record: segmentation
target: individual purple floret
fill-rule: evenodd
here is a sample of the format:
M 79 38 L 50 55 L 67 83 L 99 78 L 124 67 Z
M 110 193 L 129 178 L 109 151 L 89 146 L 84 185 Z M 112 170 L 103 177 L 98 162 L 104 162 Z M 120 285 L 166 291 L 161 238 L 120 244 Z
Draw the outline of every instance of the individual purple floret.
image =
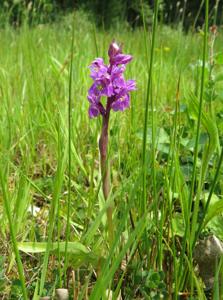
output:
M 90 75 L 94 82 L 90 88 L 88 92 L 88 101 L 90 102 L 89 113 L 90 118 L 96 117 L 101 114 L 103 117 L 107 112 L 108 114 L 112 108 L 115 111 L 122 111 L 129 107 L 130 103 L 130 99 L 129 92 L 136 89 L 136 85 L 134 80 L 130 80 L 126 81 L 124 78 L 125 65 L 129 63 L 132 59 L 132 56 L 130 55 L 123 54 L 121 47 L 120 48 L 116 42 L 112 42 L 110 46 L 108 51 L 109 59 L 109 65 L 105 65 L 102 58 L 96 58 L 90 66 Z M 105 108 L 101 102 L 101 96 L 107 97 L 106 107 Z

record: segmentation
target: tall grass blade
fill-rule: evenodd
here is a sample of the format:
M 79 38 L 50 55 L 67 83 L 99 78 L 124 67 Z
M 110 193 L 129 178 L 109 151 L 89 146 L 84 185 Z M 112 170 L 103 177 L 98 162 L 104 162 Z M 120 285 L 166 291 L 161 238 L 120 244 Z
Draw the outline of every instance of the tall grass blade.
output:
M 19 252 L 16 238 L 15 231 L 16 233 L 14 226 L 11 214 L 10 204 L 9 200 L 8 193 L 5 186 L 6 184 L 2 171 L 4 169 L 0 168 L 0 182 L 2 190 L 4 206 L 6 213 L 9 225 L 10 234 L 12 242 L 13 248 L 15 255 L 21 284 L 24 300 L 28 300 L 28 296 L 25 283 L 24 271 L 23 266 Z
M 54 227 L 56 223 L 56 220 L 58 208 L 59 199 L 63 182 L 64 175 L 67 159 L 67 148 L 66 146 L 63 156 L 59 155 L 62 153 L 58 153 L 58 163 L 56 175 L 54 184 L 54 188 L 53 195 L 50 206 L 49 222 L 48 233 L 48 237 L 46 246 L 46 250 L 44 255 L 43 266 L 40 281 L 39 295 L 42 296 L 43 291 L 45 282 L 50 252 L 51 247 L 52 247 Z
M 152 112 L 151 110 L 152 125 L 152 168 L 153 168 L 155 161 L 154 153 L 154 149 L 155 143 L 153 143 L 155 141 L 154 130 L 154 122 L 153 124 L 154 119 L 153 114 L 154 116 L 154 107 L 153 96 L 150 100 L 152 81 L 153 66 L 154 60 L 155 39 L 156 37 L 157 20 L 158 16 L 158 8 L 159 0 L 155 0 L 155 8 L 153 20 L 152 39 L 151 47 L 150 60 L 148 75 L 147 89 L 146 96 L 145 110 L 144 121 L 143 134 L 142 165 L 142 170 L 143 194 L 141 206 L 141 212 L 142 216 L 146 211 L 147 205 L 147 191 L 146 176 L 147 172 L 146 157 L 146 148 L 148 132 L 148 118 L 149 102 L 151 99 L 151 106 Z M 145 41 L 146 45 L 147 41 Z M 154 177 L 153 175 L 153 179 L 154 181 Z M 145 40 L 145 35 L 144 38 Z M 147 53 L 147 48 L 146 51 Z
M 72 152 L 72 135 L 71 137 L 72 129 L 72 94 L 73 64 L 74 40 L 74 37 L 75 19 L 73 15 L 72 35 L 71 44 L 71 59 L 70 63 L 69 82 L 69 86 L 68 107 L 68 189 L 67 210 L 66 231 L 65 238 L 66 242 L 65 247 L 65 251 L 64 272 L 64 286 L 66 283 L 66 274 L 68 262 L 68 242 L 70 238 L 70 224 L 71 204 L 71 168 L 72 160 L 71 156 Z
M 205 66 L 207 54 L 207 50 L 208 28 L 208 18 L 209 6 L 209 2 L 210 1 L 206 0 L 205 5 L 205 31 L 203 41 L 203 49 L 202 68 L 201 79 L 200 90 L 200 94 L 198 110 L 198 116 L 196 132 L 194 151 L 193 167 L 192 174 L 190 191 L 188 199 L 188 219 L 186 223 L 185 232 L 183 239 L 183 243 L 181 253 L 180 261 L 179 265 L 180 265 L 178 272 L 178 276 L 181 277 L 182 273 L 183 262 L 187 241 L 189 244 L 189 249 L 190 247 L 189 255 L 191 263 L 192 263 L 192 246 L 194 238 L 192 232 L 190 232 L 190 217 L 192 206 L 194 194 L 195 181 L 196 177 L 197 167 L 198 147 L 200 134 L 201 121 L 202 117 L 203 101 L 204 92 L 205 76 Z M 192 216 L 197 219 L 197 216 Z M 191 279 L 192 281 L 192 276 Z
M 205 28 L 203 46 L 203 50 L 202 71 L 201 77 L 200 96 L 198 110 L 198 115 L 197 126 L 195 143 L 194 150 L 193 172 L 192 174 L 191 187 L 189 201 L 189 211 L 191 211 L 194 193 L 195 181 L 197 169 L 198 148 L 200 135 L 200 130 L 202 122 L 203 104 L 204 93 L 205 79 L 205 67 L 207 54 L 208 32 L 208 26 L 209 4 L 209 0 L 205 0 Z M 191 237 L 190 237 L 192 245 L 194 240 L 195 230 L 198 215 L 199 201 L 199 190 L 198 193 L 198 197 L 196 197 L 195 202 L 195 206 L 193 216 L 192 218 Z M 209 124 L 208 128 L 211 125 Z M 215 136 L 214 134 L 211 136 Z

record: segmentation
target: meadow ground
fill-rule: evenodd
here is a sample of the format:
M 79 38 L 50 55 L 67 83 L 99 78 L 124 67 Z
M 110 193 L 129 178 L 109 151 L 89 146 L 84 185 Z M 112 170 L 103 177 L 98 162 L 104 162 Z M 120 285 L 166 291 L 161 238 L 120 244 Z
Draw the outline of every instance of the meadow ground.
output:
M 21 279 L 18 274 L 8 217 L 11 216 L 11 228 L 15 234 L 25 274 L 26 287 L 30 297 L 38 300 L 39 288 L 42 295 L 53 295 L 56 288 L 69 285 L 70 295 L 76 294 L 75 299 L 107 299 L 105 291 L 111 289 L 116 300 L 121 289 L 123 299 L 160 299 L 161 295 L 175 299 L 182 293 L 194 295 L 194 299 L 205 299 L 205 287 L 193 259 L 193 252 L 196 241 L 210 234 L 223 239 L 222 171 L 219 164 L 222 160 L 221 149 L 223 130 L 223 92 L 222 88 L 223 70 L 222 33 L 219 27 L 213 48 L 211 44 L 214 33 L 209 32 L 206 64 L 202 70 L 204 32 L 185 33 L 180 30 L 162 26 L 157 26 L 151 84 L 148 92 L 149 65 L 151 50 L 151 31 L 146 32 L 142 29 L 131 30 L 121 26 L 108 32 L 95 28 L 84 14 L 77 13 L 74 17 L 74 31 L 72 31 L 73 17 L 69 17 L 58 23 L 30 28 L 25 25 L 17 29 L 6 27 L 0 32 L 0 154 L 1 182 L 0 205 L 0 299 L 22 299 Z M 131 108 L 123 112 L 112 112 L 110 122 L 109 153 L 111 168 L 112 193 L 110 199 L 105 204 L 101 188 L 98 143 L 101 125 L 101 118 L 89 120 L 87 92 L 92 82 L 88 67 L 94 57 L 103 57 L 106 61 L 108 46 L 113 39 L 123 44 L 123 51 L 134 56 L 133 60 L 126 70 L 126 78 L 136 79 L 138 89 L 131 94 Z M 143 195 L 143 162 L 144 120 L 147 98 L 149 99 L 146 150 L 146 202 Z M 111 241 L 107 235 L 106 207 L 112 203 L 114 209 L 113 216 L 114 236 Z M 218 282 L 222 261 L 215 268 L 214 295 L 222 294 Z M 70 114 L 71 126 L 70 136 L 68 130 L 68 103 L 69 97 L 71 106 Z M 68 198 L 70 198 L 70 225 L 66 227 Z M 72 33 L 74 38 L 72 71 L 70 73 Z M 203 113 L 199 114 L 199 103 L 201 92 L 203 96 Z M 196 142 L 198 118 L 200 118 L 199 137 Z M 69 241 L 66 257 L 65 240 L 68 235 Z

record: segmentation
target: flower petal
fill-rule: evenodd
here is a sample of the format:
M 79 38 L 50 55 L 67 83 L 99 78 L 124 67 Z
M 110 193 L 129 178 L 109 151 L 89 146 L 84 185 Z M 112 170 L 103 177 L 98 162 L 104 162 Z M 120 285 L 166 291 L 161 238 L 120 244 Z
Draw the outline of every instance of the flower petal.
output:
M 96 105 L 92 104 L 91 104 L 89 108 L 89 112 L 88 110 L 89 114 L 89 117 L 92 118 L 96 117 L 100 114 L 100 110 L 99 109 Z
M 104 63 L 104 62 L 102 58 L 96 58 L 89 67 L 91 71 L 90 75 L 92 79 L 95 79 L 93 80 L 104 78 L 102 77 L 106 76 L 107 70 L 108 72 L 108 68 Z
M 136 84 L 135 80 L 127 80 L 126 83 L 126 88 L 128 92 L 134 90 L 136 90 Z
M 123 111 L 128 108 L 129 108 L 130 104 L 130 98 L 128 94 L 127 94 L 122 97 L 114 101 L 111 106 L 114 111 Z
M 132 56 L 131 55 L 119 54 L 113 57 L 115 58 L 112 59 L 112 63 L 115 65 L 125 64 L 129 63 L 132 59 Z

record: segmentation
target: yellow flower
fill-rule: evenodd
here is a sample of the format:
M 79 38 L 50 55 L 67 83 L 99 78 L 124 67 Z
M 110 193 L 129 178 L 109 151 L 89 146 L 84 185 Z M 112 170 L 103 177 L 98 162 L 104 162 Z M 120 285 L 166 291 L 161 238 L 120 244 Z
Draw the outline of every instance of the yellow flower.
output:
M 171 49 L 169 47 L 165 47 L 163 48 L 164 52 L 170 52 Z

